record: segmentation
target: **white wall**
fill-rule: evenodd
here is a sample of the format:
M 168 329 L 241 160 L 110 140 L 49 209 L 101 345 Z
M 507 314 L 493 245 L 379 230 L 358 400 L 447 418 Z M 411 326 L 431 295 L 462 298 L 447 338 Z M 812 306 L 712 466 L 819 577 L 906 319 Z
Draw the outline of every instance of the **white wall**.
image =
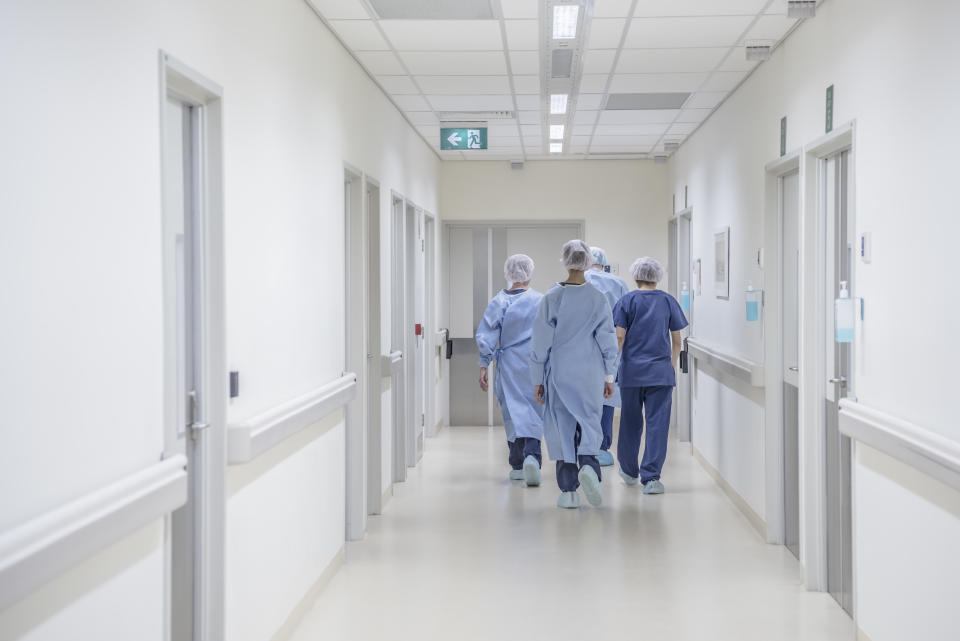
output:
M 227 338 L 229 365 L 241 373 L 241 395 L 229 408 L 230 421 L 246 418 L 336 378 L 343 369 L 343 162 L 348 162 L 380 181 L 383 236 L 389 244 L 389 201 L 391 188 L 436 212 L 438 160 L 302 0 L 123 2 L 11 1 L 0 4 L 0 82 L 11 99 L 0 102 L 0 188 L 4 229 L 0 237 L 0 354 L 0 486 L 3 490 L 0 530 L 10 527 L 158 460 L 162 447 L 162 374 L 158 53 L 161 48 L 224 88 L 224 146 L 227 276 Z M 231 499 L 227 514 L 268 513 L 280 501 L 313 506 L 308 518 L 322 524 L 322 534 L 305 542 L 315 559 L 328 558 L 327 542 L 343 538 L 343 524 L 325 514 L 343 501 L 342 489 L 299 474 L 301 457 L 322 455 L 304 450 Z M 130 584 L 123 569 L 64 607 L 93 613 L 109 602 L 116 610 L 161 612 L 163 594 L 162 563 L 140 568 L 137 584 Z M 259 609 L 256 603 L 277 584 L 237 585 L 232 575 L 227 590 L 229 629 L 253 615 L 249 629 L 265 632 L 279 628 L 281 608 Z M 132 622 L 123 617 L 104 617 L 96 638 L 104 641 L 155 638 L 157 621 L 147 616 Z M 60 638 L 45 624 L 54 614 L 38 607 L 31 640 Z M 288 560 L 272 578 L 299 587 L 309 582 Z M 329 460 L 343 460 L 341 441 L 320 438 L 309 446 L 323 449 Z M 383 287 L 384 337 L 389 337 L 389 287 Z M 244 546 L 234 529 L 228 535 L 228 556 Z M 390 261 L 383 261 L 382 282 L 389 283 Z M 282 527 L 264 519 L 263 529 Z
M 794 149 L 824 134 L 824 89 L 835 85 L 835 125 L 856 119 L 856 214 L 858 231 L 873 232 L 873 263 L 857 266 L 857 293 L 865 298 L 866 320 L 857 341 L 856 390 L 858 401 L 960 440 L 960 427 L 953 412 L 952 359 L 932 357 L 960 352 L 960 340 L 950 332 L 929 329 L 955 327 L 960 319 L 953 278 L 944 261 L 960 228 L 958 217 L 948 214 L 955 163 L 952 146 L 944 142 L 960 137 L 954 106 L 960 99 L 960 86 L 950 80 L 957 76 L 960 47 L 953 27 L 960 22 L 960 5 L 942 0 L 907 3 L 858 0 L 830 0 L 820 5 L 816 18 L 806 23 L 683 145 L 670 161 L 670 190 L 680 194 L 688 184 L 693 213 L 694 257 L 703 257 L 705 292 L 712 277 L 712 233 L 718 226 L 731 225 L 731 301 L 705 296 L 698 301 L 695 334 L 723 348 L 759 360 L 763 355 L 759 323 L 749 328 L 744 320 L 742 292 L 747 280 L 762 281 L 762 273 L 752 265 L 754 252 L 763 242 L 764 164 L 778 156 L 780 117 L 788 116 L 787 149 Z M 902 639 L 908 623 L 920 620 L 907 608 L 888 608 L 904 594 L 938 604 L 938 594 L 956 593 L 959 573 L 932 575 L 930 567 L 960 567 L 956 546 L 903 544 L 903 520 L 915 515 L 914 527 L 927 532 L 956 531 L 956 511 L 927 509 L 934 499 L 922 483 L 911 492 L 895 491 L 903 480 L 882 466 L 868 471 L 860 460 L 856 463 L 858 543 L 870 536 L 872 553 L 857 556 L 858 624 L 874 641 Z M 720 434 L 723 451 L 736 453 L 731 461 L 710 460 L 726 476 L 753 467 L 747 476 L 761 481 L 763 460 L 754 440 L 761 435 L 760 412 L 734 414 L 727 404 L 710 400 L 711 406 L 699 406 L 698 420 L 714 420 L 708 428 Z M 946 639 L 957 634 L 951 610 L 926 608 L 922 623 L 925 639 Z M 885 558 L 908 556 L 894 578 L 881 566 Z M 759 489 L 749 483 L 738 488 L 745 497 L 756 496 Z M 922 331 L 934 331 L 928 343 L 911 337 Z M 751 415 L 756 424 L 740 423 Z
M 529 161 L 522 170 L 512 170 L 507 161 L 448 161 L 441 164 L 440 204 L 444 220 L 553 220 L 570 219 L 585 220 L 585 242 L 604 247 L 611 262 L 619 263 L 621 276 L 633 286 L 628 274 L 630 264 L 638 257 L 650 254 L 667 264 L 667 220 L 670 214 L 670 201 L 665 188 L 666 166 L 643 160 L 596 160 L 592 161 Z M 564 274 L 558 268 L 558 278 Z

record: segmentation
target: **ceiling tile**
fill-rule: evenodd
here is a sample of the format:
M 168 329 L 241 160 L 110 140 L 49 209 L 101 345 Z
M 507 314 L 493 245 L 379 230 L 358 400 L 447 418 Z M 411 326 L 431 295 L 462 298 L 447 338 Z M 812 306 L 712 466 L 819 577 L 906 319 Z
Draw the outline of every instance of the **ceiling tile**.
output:
M 744 15 L 754 16 L 760 12 L 767 0 L 685 0 L 681 1 L 673 0 L 638 0 L 635 17 L 654 16 L 721 16 Z
M 595 18 L 607 18 L 630 17 L 630 9 L 632 4 L 632 0 L 594 0 L 594 7 L 593 14 Z
M 540 1 L 538 0 L 502 0 L 501 5 L 504 19 L 537 19 Z
M 691 92 L 700 87 L 707 78 L 708 74 L 704 73 L 665 73 L 661 74 L 614 74 L 609 93 L 650 93 L 673 92 Z
M 699 123 L 676 123 L 671 125 L 667 132 L 668 136 L 675 136 L 680 135 L 685 136 L 693 132 L 699 125 Z
M 582 73 L 587 74 L 607 74 L 611 72 L 616 54 L 616 50 L 609 49 L 605 50 L 598 49 L 585 52 Z
M 601 93 L 594 93 L 590 94 L 582 93 L 577 96 L 576 103 L 576 108 L 578 111 L 583 110 L 596 110 L 600 109 L 605 95 Z
M 659 135 L 649 136 L 611 135 L 599 135 L 599 133 L 593 137 L 593 145 L 603 147 L 640 146 L 651 146 L 657 143 L 660 137 Z
M 630 153 L 641 154 L 646 153 L 652 150 L 654 144 L 639 144 L 627 146 L 599 146 L 595 143 L 590 149 L 590 154 L 619 154 Z
M 383 20 L 379 23 L 397 51 L 488 51 L 501 50 L 503 46 L 500 35 L 499 21 L 495 20 Z
M 359 0 L 307 0 L 322 16 L 328 20 L 345 19 L 369 19 L 370 17 L 367 11 Z
M 746 39 L 756 39 L 763 40 L 780 41 L 786 34 L 798 21 L 796 18 L 789 18 L 784 15 L 765 15 L 760 17 L 747 34 Z
M 617 68 L 617 73 L 659 73 L 682 72 L 707 72 L 712 71 L 729 51 L 728 47 L 716 48 L 651 49 L 624 49 L 621 53 Z
M 619 47 L 626 21 L 624 18 L 596 18 L 591 21 L 590 32 L 588 43 L 588 49 L 615 49 Z
M 684 105 L 687 108 L 700 108 L 713 109 L 729 94 L 725 91 L 717 92 L 698 92 L 693 94 Z
M 409 95 L 392 96 L 394 101 L 403 111 L 427 111 L 431 110 L 431 107 L 421 96 Z
M 521 125 L 521 131 L 524 138 L 526 138 L 542 136 L 542 130 L 540 124 L 533 124 L 529 125 Z
M 579 110 L 574 113 L 573 121 L 575 125 L 588 125 L 592 126 L 596 121 L 599 111 L 591 110 Z
M 367 68 L 369 72 L 375 75 L 402 75 L 406 73 L 399 60 L 393 52 L 387 51 L 359 51 L 354 53 L 362 64 Z
M 417 126 L 416 129 L 429 143 L 435 146 L 439 146 L 440 143 L 439 138 L 439 130 L 437 127 L 425 126 Z
M 505 23 L 508 47 L 512 50 L 516 50 L 537 51 L 539 48 L 539 22 L 536 20 L 507 20 Z
M 518 136 L 518 126 L 516 121 L 512 119 L 508 120 L 497 120 L 489 121 L 488 126 L 488 135 L 505 136 Z
M 474 111 L 497 110 L 513 110 L 513 102 L 511 96 L 507 95 L 431 95 L 426 98 L 436 111 Z
M 679 110 L 617 110 L 613 111 L 604 111 L 600 113 L 599 124 L 629 124 L 662 123 L 669 124 L 680 114 Z
M 574 125 L 572 129 L 572 136 L 575 138 L 582 136 L 592 136 L 594 128 L 594 124 L 583 124 L 581 125 Z
M 515 92 L 518 94 L 540 94 L 540 80 L 539 76 L 533 75 L 514 75 L 513 80 Z
M 677 119 L 677 122 L 686 123 L 699 123 L 706 119 L 712 112 L 712 109 L 683 109 Z
M 589 144 L 591 140 L 591 135 L 574 135 L 570 136 L 568 142 L 573 147 L 582 147 Z
M 330 24 L 349 49 L 356 51 L 386 50 L 390 48 L 381 35 L 374 22 L 370 20 L 329 20 Z
M 540 60 L 539 53 L 535 51 L 521 51 L 523 52 L 512 51 L 510 54 L 511 67 L 514 74 L 530 74 L 539 75 Z
M 731 51 L 731 53 L 718 68 L 718 71 L 752 71 L 759 63 L 758 61 L 746 60 L 745 48 L 741 47 L 737 47 Z
M 628 136 L 662 136 L 667 130 L 670 124 L 664 123 L 647 123 L 645 124 L 615 124 L 617 125 L 605 124 L 597 125 L 595 135 L 600 136 L 625 135 Z
M 518 119 L 521 124 L 541 124 L 541 115 L 539 111 L 518 111 Z
M 376 77 L 377 82 L 381 85 L 386 92 L 390 94 L 419 94 L 420 92 L 409 76 L 401 75 L 382 75 Z
M 625 43 L 626 48 L 669 48 L 692 47 L 727 47 L 735 45 L 753 18 L 752 16 L 721 16 L 713 17 L 634 18 Z
M 467 95 L 494 94 L 510 94 L 510 88 L 507 75 L 500 76 L 417 76 L 416 79 L 424 94 L 441 95 L 448 95 L 463 94 Z
M 380 19 L 427 20 L 441 20 L 491 19 L 495 17 L 493 13 L 490 0 L 457 0 L 453 2 L 446 0 L 413 1 L 409 0 L 367 0 L 370 6 Z
M 537 95 L 515 95 L 518 110 L 539 110 L 541 107 L 541 99 L 538 93 Z
M 609 76 L 606 74 L 584 74 L 581 78 L 580 91 L 583 93 L 602 93 L 605 91 L 607 82 Z
M 412 123 L 420 128 L 420 126 L 437 126 L 439 122 L 434 112 L 430 111 L 405 111 L 405 115 L 410 121 Z
M 468 52 L 450 51 L 439 55 L 434 52 L 409 52 L 401 53 L 400 57 L 413 75 L 505 75 L 507 70 L 503 51 L 476 52 Z
M 715 72 L 701 88 L 704 91 L 728 91 L 732 90 L 738 86 L 748 74 L 750 72 Z

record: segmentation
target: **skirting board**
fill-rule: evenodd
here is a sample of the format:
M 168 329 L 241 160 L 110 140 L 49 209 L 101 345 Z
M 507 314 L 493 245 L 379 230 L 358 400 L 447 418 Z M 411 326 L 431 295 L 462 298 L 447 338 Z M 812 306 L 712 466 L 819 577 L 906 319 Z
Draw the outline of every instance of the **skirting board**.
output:
M 764 540 L 766 540 L 766 527 L 764 519 L 759 516 L 749 505 L 737 491 L 731 486 L 718 470 L 713 467 L 696 447 L 691 444 L 691 450 L 694 457 L 735 505 L 743 514 Z
M 387 504 L 393 496 L 394 492 L 394 486 L 392 482 L 387 489 L 383 493 L 381 501 L 381 514 L 385 508 Z
M 344 563 L 345 549 L 342 545 L 340 549 L 317 580 L 291 612 L 286 620 L 272 637 L 270 641 L 286 641 L 292 637 L 302 620 L 312 607 L 322 591 L 336 574 Z
M 871 641 L 870 637 L 858 626 L 856 628 L 856 637 L 857 641 Z

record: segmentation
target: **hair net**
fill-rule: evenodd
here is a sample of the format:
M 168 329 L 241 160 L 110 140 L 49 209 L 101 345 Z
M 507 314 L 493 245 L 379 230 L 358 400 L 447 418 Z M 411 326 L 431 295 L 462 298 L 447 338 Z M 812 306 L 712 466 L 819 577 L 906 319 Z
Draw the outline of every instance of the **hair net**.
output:
M 607 256 L 605 252 L 602 248 L 594 246 L 595 247 L 591 247 L 591 251 L 593 258 L 593 265 L 599 265 L 603 267 L 607 267 L 609 265 Z
M 528 256 L 524 254 L 514 254 L 507 258 L 504 265 L 504 276 L 507 282 L 511 285 L 530 281 L 534 270 L 534 261 Z
M 591 251 L 589 246 L 581 240 L 578 239 L 569 241 L 563 245 L 562 252 L 563 266 L 569 270 L 575 270 L 586 271 L 592 266 L 593 262 Z
M 640 257 L 631 266 L 631 272 L 635 280 L 654 283 L 658 283 L 663 278 L 664 272 L 662 265 L 657 260 L 650 257 Z

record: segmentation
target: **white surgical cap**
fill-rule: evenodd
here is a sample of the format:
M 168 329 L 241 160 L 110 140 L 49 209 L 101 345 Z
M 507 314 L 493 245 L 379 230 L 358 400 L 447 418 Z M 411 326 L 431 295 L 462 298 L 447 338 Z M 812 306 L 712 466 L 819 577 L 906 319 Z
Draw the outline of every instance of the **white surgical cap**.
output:
M 604 250 L 599 247 L 595 246 L 591 247 L 591 251 L 594 265 L 599 265 L 603 267 L 609 266 L 608 259 L 606 254 Z
M 655 259 L 648 257 L 640 257 L 631 266 L 631 272 L 635 280 L 647 282 L 657 283 L 663 278 L 664 272 L 662 265 Z
M 530 281 L 532 277 L 534 269 L 534 261 L 528 256 L 524 254 L 515 254 L 507 258 L 504 265 L 504 276 L 507 282 L 511 285 Z
M 563 266 L 569 270 L 576 270 L 585 271 L 591 267 L 593 263 L 593 258 L 589 246 L 581 240 L 578 239 L 569 241 L 563 245 L 562 252 Z

